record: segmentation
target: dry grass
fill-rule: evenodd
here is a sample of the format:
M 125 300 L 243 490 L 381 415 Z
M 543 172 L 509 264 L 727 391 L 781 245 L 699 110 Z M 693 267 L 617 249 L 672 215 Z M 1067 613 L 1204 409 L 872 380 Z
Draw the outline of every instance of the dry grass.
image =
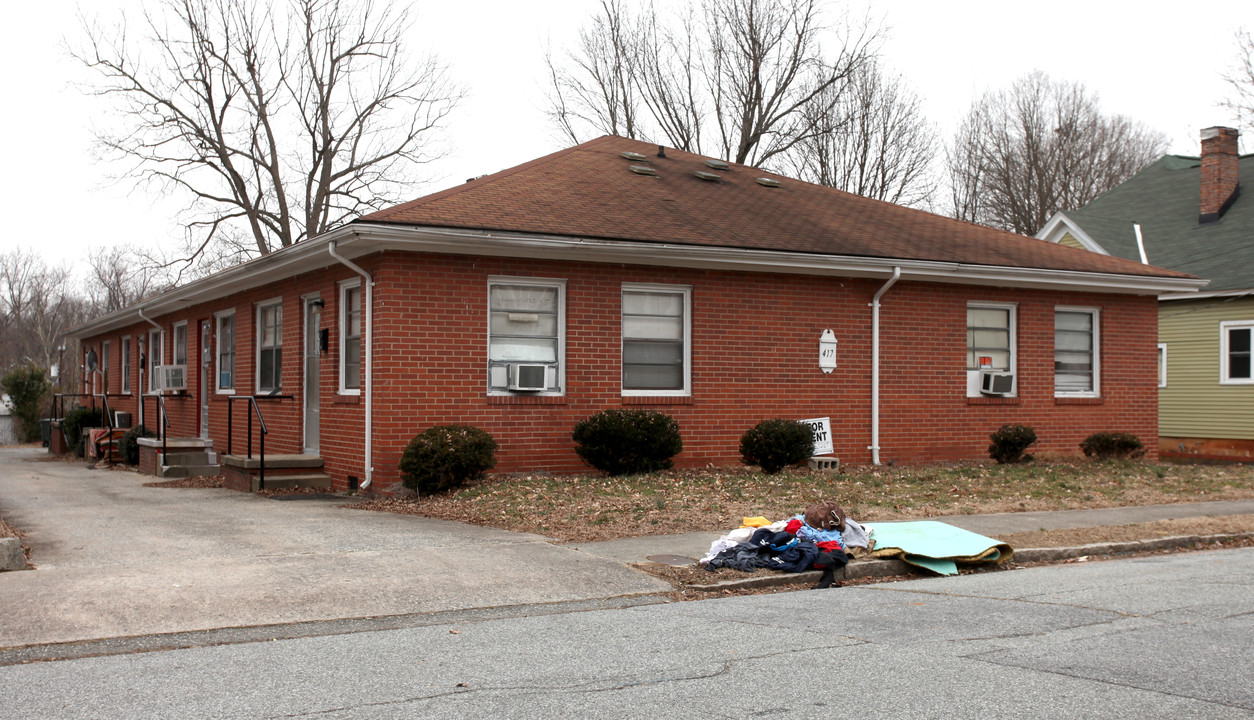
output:
M 1068 460 L 1009 466 L 976 463 L 895 468 L 855 467 L 832 473 L 793 470 L 771 476 L 736 467 L 677 471 L 629 477 L 527 475 L 487 477 L 452 492 L 432 497 L 376 500 L 354 506 L 361 509 L 391 511 L 536 533 L 561 541 L 595 541 L 636 536 L 702 531 L 722 532 L 740 525 L 741 517 L 762 515 L 774 520 L 795 514 L 820 498 L 840 503 L 852 518 L 868 522 L 926 518 L 942 515 L 1080 509 L 1254 497 L 1254 466 L 1187 465 L 1117 461 Z

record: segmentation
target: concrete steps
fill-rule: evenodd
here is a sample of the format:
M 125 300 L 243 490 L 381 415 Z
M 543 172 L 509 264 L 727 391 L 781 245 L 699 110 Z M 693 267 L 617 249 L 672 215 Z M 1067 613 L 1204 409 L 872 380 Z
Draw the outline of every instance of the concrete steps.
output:
M 300 454 L 266 454 L 263 486 L 260 456 L 255 454 L 252 458 L 239 455 L 224 455 L 221 460 L 222 472 L 226 487 L 246 492 L 256 492 L 260 490 L 270 490 L 304 488 L 330 489 L 332 485 L 331 477 L 320 471 L 324 464 L 321 456 Z
M 145 471 L 145 449 L 150 449 L 152 466 L 150 472 L 160 478 L 172 479 L 202 476 L 216 476 L 220 474 L 218 455 L 212 448 L 212 441 L 195 438 L 168 438 L 165 443 L 164 459 L 161 452 L 162 444 L 161 440 L 154 438 L 140 438 L 138 442 L 141 449 L 141 471 Z

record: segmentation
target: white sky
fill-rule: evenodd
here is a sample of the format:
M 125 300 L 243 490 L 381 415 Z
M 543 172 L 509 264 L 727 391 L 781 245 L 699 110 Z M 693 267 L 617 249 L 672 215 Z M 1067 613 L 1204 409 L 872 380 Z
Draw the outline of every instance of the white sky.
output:
M 1017 78 L 1039 68 L 1058 80 L 1078 80 L 1100 96 L 1103 111 L 1129 116 L 1169 135 L 1174 154 L 1197 154 L 1199 129 L 1232 122 L 1218 103 L 1227 93 L 1221 76 L 1235 58 L 1234 30 L 1254 26 L 1254 2 L 1215 0 L 1199 5 L 1170 0 L 1155 3 L 1073 2 L 937 2 L 933 0 L 898 0 L 871 7 L 890 29 L 881 56 L 923 98 L 925 113 L 947 141 L 974 97 L 989 89 L 1007 88 Z M 7 3 L 0 29 L 0 135 L 5 149 L 0 184 L 4 221 L 0 252 L 20 245 L 41 252 L 50 263 L 79 263 L 91 246 L 128 243 L 176 243 L 181 236 L 174 214 L 179 208 L 108 180 L 117 170 L 94 161 L 90 129 L 102 106 L 71 85 L 85 75 L 61 50 L 62 38 L 77 38 L 76 0 Z M 594 0 L 568 0 L 524 3 L 517 0 L 480 0 L 470 3 L 414 2 L 413 47 L 428 47 L 452 68 L 453 75 L 470 93 L 447 122 L 452 155 L 430 168 L 434 181 L 413 191 L 416 197 L 547 154 L 566 144 L 544 118 L 545 46 L 550 42 L 555 52 L 572 44 L 577 30 L 597 6 Z M 105 17 L 122 7 L 135 14 L 139 0 L 98 0 L 83 6 Z

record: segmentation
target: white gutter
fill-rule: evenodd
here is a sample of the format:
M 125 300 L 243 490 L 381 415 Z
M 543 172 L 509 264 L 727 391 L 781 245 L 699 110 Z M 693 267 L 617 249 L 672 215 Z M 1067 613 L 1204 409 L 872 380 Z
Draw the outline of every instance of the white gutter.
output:
M 144 426 L 144 395 L 146 375 L 144 366 L 142 364 L 139 369 L 139 401 L 138 424 Z M 139 318 L 147 322 L 159 331 L 163 331 L 163 327 L 144 314 L 143 306 L 136 308 Z M 146 351 L 145 356 L 146 360 L 152 356 L 152 349 L 148 347 L 149 343 L 144 343 Z
M 876 466 L 881 465 L 880 454 L 880 381 L 880 298 L 900 279 L 901 273 L 900 267 L 895 266 L 891 276 L 875 294 L 871 303 L 872 311 L 872 433 L 871 445 L 867 448 L 872 451 L 872 463 Z
M 1143 240 L 1140 223 L 1133 223 L 1136 237 L 1139 254 L 1142 264 L 1149 264 Z
M 362 276 L 365 289 L 364 301 L 365 307 L 365 336 L 364 340 L 365 360 L 365 375 L 362 390 L 364 396 L 365 414 L 364 422 L 365 462 L 364 480 L 358 488 L 363 490 L 370 487 L 372 481 L 373 465 L 372 441 L 373 419 L 372 405 L 373 353 L 372 345 L 373 329 L 373 278 L 368 272 L 336 252 L 337 240 L 330 240 L 326 247 L 331 257 Z

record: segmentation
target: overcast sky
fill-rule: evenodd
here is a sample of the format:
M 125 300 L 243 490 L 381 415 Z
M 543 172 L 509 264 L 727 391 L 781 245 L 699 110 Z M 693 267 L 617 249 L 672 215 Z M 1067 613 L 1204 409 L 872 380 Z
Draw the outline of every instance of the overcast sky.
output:
M 1129 116 L 1169 135 L 1174 153 L 1197 155 L 1200 129 L 1232 123 L 1226 111 L 1216 106 L 1227 92 L 1221 75 L 1235 59 L 1234 30 L 1254 26 L 1254 3 L 1249 1 L 1165 2 L 1131 5 L 1101 1 L 1036 3 L 899 0 L 870 7 L 889 29 L 881 56 L 923 100 L 926 114 L 946 141 L 974 98 L 988 89 L 1006 88 L 1017 78 L 1038 68 L 1058 80 L 1078 80 L 1100 96 L 1103 111 Z M 5 224 L 0 250 L 29 246 L 53 262 L 78 262 L 92 245 L 177 242 L 181 235 L 174 215 L 178 207 L 108 180 L 120 169 L 96 162 L 91 147 L 91 127 L 102 106 L 72 85 L 86 76 L 62 51 L 62 40 L 77 38 L 77 2 L 65 0 L 7 4 L 0 34 L 3 63 L 0 126 L 5 152 L 0 180 Z M 544 47 L 567 48 L 596 5 L 594 0 L 533 2 L 482 0 L 470 3 L 414 2 L 413 46 L 431 48 L 470 94 L 447 122 L 452 154 L 429 169 L 433 181 L 412 191 L 416 197 L 547 154 L 567 144 L 544 119 Z M 106 18 L 124 8 L 135 14 L 140 0 L 101 0 L 82 6 Z

